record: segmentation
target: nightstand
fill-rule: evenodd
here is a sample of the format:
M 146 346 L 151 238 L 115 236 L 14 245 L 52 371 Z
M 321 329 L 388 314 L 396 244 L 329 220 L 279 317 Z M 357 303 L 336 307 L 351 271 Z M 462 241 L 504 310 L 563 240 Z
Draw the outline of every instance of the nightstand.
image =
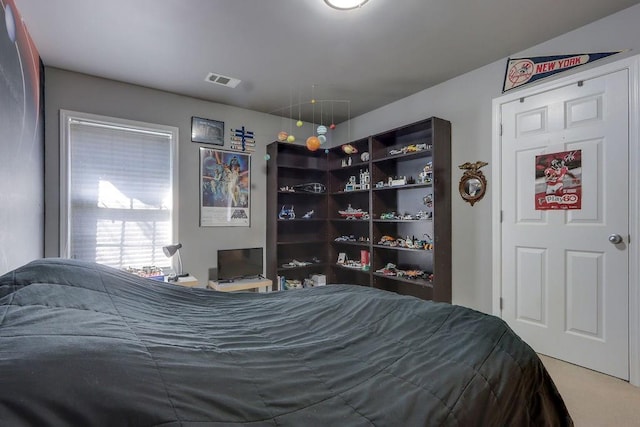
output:
M 261 278 L 259 279 L 242 279 L 236 280 L 229 282 L 222 283 L 215 281 L 209 281 L 207 287 L 215 290 L 225 292 L 229 292 L 249 290 L 258 290 L 265 287 L 267 292 L 271 290 L 272 285 L 272 281 L 269 279 L 265 279 Z
M 197 278 L 191 275 L 187 276 L 178 278 L 177 282 L 170 282 L 179 285 L 189 287 L 197 287 L 199 286 L 199 282 Z

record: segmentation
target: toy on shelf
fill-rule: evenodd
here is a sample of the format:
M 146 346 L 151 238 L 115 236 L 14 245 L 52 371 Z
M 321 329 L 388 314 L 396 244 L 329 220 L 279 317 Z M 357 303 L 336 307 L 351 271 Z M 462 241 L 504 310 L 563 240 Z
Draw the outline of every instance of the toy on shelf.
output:
M 389 150 L 388 154 L 393 156 L 394 155 L 413 153 L 425 150 L 430 150 L 432 146 L 425 143 L 420 144 L 411 144 L 400 148 L 396 148 Z
M 406 185 L 408 182 L 406 176 L 403 176 L 399 177 L 389 177 L 388 181 L 390 186 L 399 186 Z
M 302 218 L 305 219 L 311 219 L 314 214 L 314 210 L 310 210 L 304 214 Z
M 295 213 L 293 205 L 291 205 L 291 207 L 287 209 L 285 205 L 283 205 L 280 212 L 278 216 L 279 219 L 295 219 Z
M 418 178 L 418 183 L 420 183 L 427 184 L 432 182 L 432 173 L 433 175 L 432 166 L 432 162 L 428 162 L 426 166 L 424 167 L 422 172 L 419 173 Z
M 395 211 L 391 211 L 391 212 L 382 213 L 379 218 L 379 219 L 384 220 L 393 220 L 397 219 L 397 216 Z
M 334 241 L 339 242 L 353 242 L 357 241 L 354 235 L 348 235 L 350 236 L 344 235 L 343 235 L 334 239 Z
M 361 251 L 361 256 L 360 260 L 353 260 L 349 259 L 344 252 L 339 253 L 337 263 L 339 265 L 346 268 L 368 271 L 370 267 L 369 262 L 369 252 L 365 250 Z
M 297 192 L 318 193 L 322 193 L 326 192 L 326 185 L 319 183 L 306 183 L 290 186 L 285 186 L 279 187 L 279 191 L 284 192 L 290 192 L 292 193 Z
M 383 235 L 378 242 L 378 245 L 392 247 L 405 248 L 409 249 L 424 250 L 433 250 L 433 241 L 431 237 L 425 233 L 426 239 L 418 239 L 414 236 L 407 236 L 404 238 L 396 238 L 392 236 L 388 235 Z
M 356 219 L 354 220 L 363 219 L 368 219 L 369 217 L 369 213 L 364 211 L 361 210 L 363 209 L 355 209 L 349 204 L 347 208 L 348 209 L 340 210 L 338 212 L 340 216 L 346 219 Z
M 299 261 L 295 259 L 294 259 L 289 262 L 282 264 L 282 267 L 287 268 L 301 267 L 306 266 L 311 264 L 311 262 L 303 261 Z
M 406 270 L 398 269 L 395 264 L 391 263 L 387 263 L 383 268 L 376 270 L 376 273 L 381 274 L 387 276 L 393 276 L 412 279 L 422 279 L 432 281 L 433 277 L 433 274 L 427 273 L 422 270 L 416 269 L 412 269 Z
M 369 190 L 370 186 L 370 173 L 368 169 L 365 170 L 360 170 L 359 177 L 359 181 L 360 182 L 356 183 L 356 176 L 351 176 L 348 182 L 345 186 L 344 192 L 359 190 Z
M 326 192 L 326 187 L 324 184 L 320 183 L 304 183 L 306 184 L 302 184 L 294 185 L 293 187 L 295 191 L 299 191 L 311 193 L 322 193 Z
M 337 237 L 333 240 L 336 242 L 356 242 L 365 243 L 370 241 L 369 237 L 367 236 L 361 236 L 357 238 L 353 235 L 344 235 Z
M 420 220 L 431 219 L 433 214 L 429 211 L 424 211 L 420 210 L 416 214 L 412 214 L 407 212 L 402 215 L 397 214 L 395 211 L 385 212 L 379 215 L 379 219 L 382 220 Z
M 430 211 L 418 211 L 418 212 L 416 215 L 416 219 L 419 220 L 425 220 L 432 219 L 433 215 L 434 214 Z
M 287 279 L 284 281 L 284 285 L 283 290 L 302 289 L 303 287 L 302 283 L 300 280 L 292 279 Z
M 396 265 L 392 263 L 387 263 L 384 267 L 377 270 L 376 269 L 376 273 L 378 273 L 389 276 L 395 276 L 397 271 Z
M 286 268 L 303 267 L 315 264 L 318 264 L 322 262 L 318 257 L 314 257 L 309 261 L 301 261 L 294 259 L 286 263 L 282 264 L 282 268 Z
M 400 176 L 392 177 L 394 176 L 389 176 L 386 181 L 386 182 L 381 180 L 376 183 L 375 188 L 393 187 L 406 185 L 415 183 L 415 180 L 411 177 L 407 178 L 406 176 Z

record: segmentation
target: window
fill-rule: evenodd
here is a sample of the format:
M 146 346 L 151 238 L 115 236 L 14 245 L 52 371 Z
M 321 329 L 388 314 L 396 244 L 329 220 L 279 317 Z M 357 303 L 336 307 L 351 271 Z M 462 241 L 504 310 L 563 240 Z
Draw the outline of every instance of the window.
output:
M 162 247 L 178 240 L 173 226 L 177 223 L 173 207 L 174 191 L 177 187 L 177 128 L 61 110 L 61 257 L 92 261 L 118 268 L 150 266 L 169 266 L 170 260 L 163 254 Z

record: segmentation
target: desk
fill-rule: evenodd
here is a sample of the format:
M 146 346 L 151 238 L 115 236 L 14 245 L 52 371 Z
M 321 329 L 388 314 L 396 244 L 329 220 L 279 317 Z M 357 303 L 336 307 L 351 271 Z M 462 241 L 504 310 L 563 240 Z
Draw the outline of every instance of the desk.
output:
M 197 278 L 193 276 L 189 275 L 190 276 L 178 277 L 178 281 L 174 282 L 169 282 L 179 285 L 189 287 L 197 287 L 199 286 L 199 282 Z
M 272 280 L 260 278 L 261 279 L 242 279 L 231 282 L 220 283 L 216 281 L 209 281 L 207 287 L 218 291 L 229 292 L 256 289 L 266 287 L 268 292 L 272 286 Z

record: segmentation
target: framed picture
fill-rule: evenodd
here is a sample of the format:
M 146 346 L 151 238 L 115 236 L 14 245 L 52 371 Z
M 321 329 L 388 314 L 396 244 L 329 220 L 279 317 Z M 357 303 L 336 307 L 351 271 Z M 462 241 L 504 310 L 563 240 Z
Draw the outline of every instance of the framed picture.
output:
M 224 122 L 196 117 L 192 117 L 192 127 L 191 140 L 194 142 L 212 144 L 222 146 L 224 145 Z
M 247 153 L 223 151 L 219 149 L 200 147 L 200 227 L 219 226 L 250 226 L 250 164 L 251 156 Z

